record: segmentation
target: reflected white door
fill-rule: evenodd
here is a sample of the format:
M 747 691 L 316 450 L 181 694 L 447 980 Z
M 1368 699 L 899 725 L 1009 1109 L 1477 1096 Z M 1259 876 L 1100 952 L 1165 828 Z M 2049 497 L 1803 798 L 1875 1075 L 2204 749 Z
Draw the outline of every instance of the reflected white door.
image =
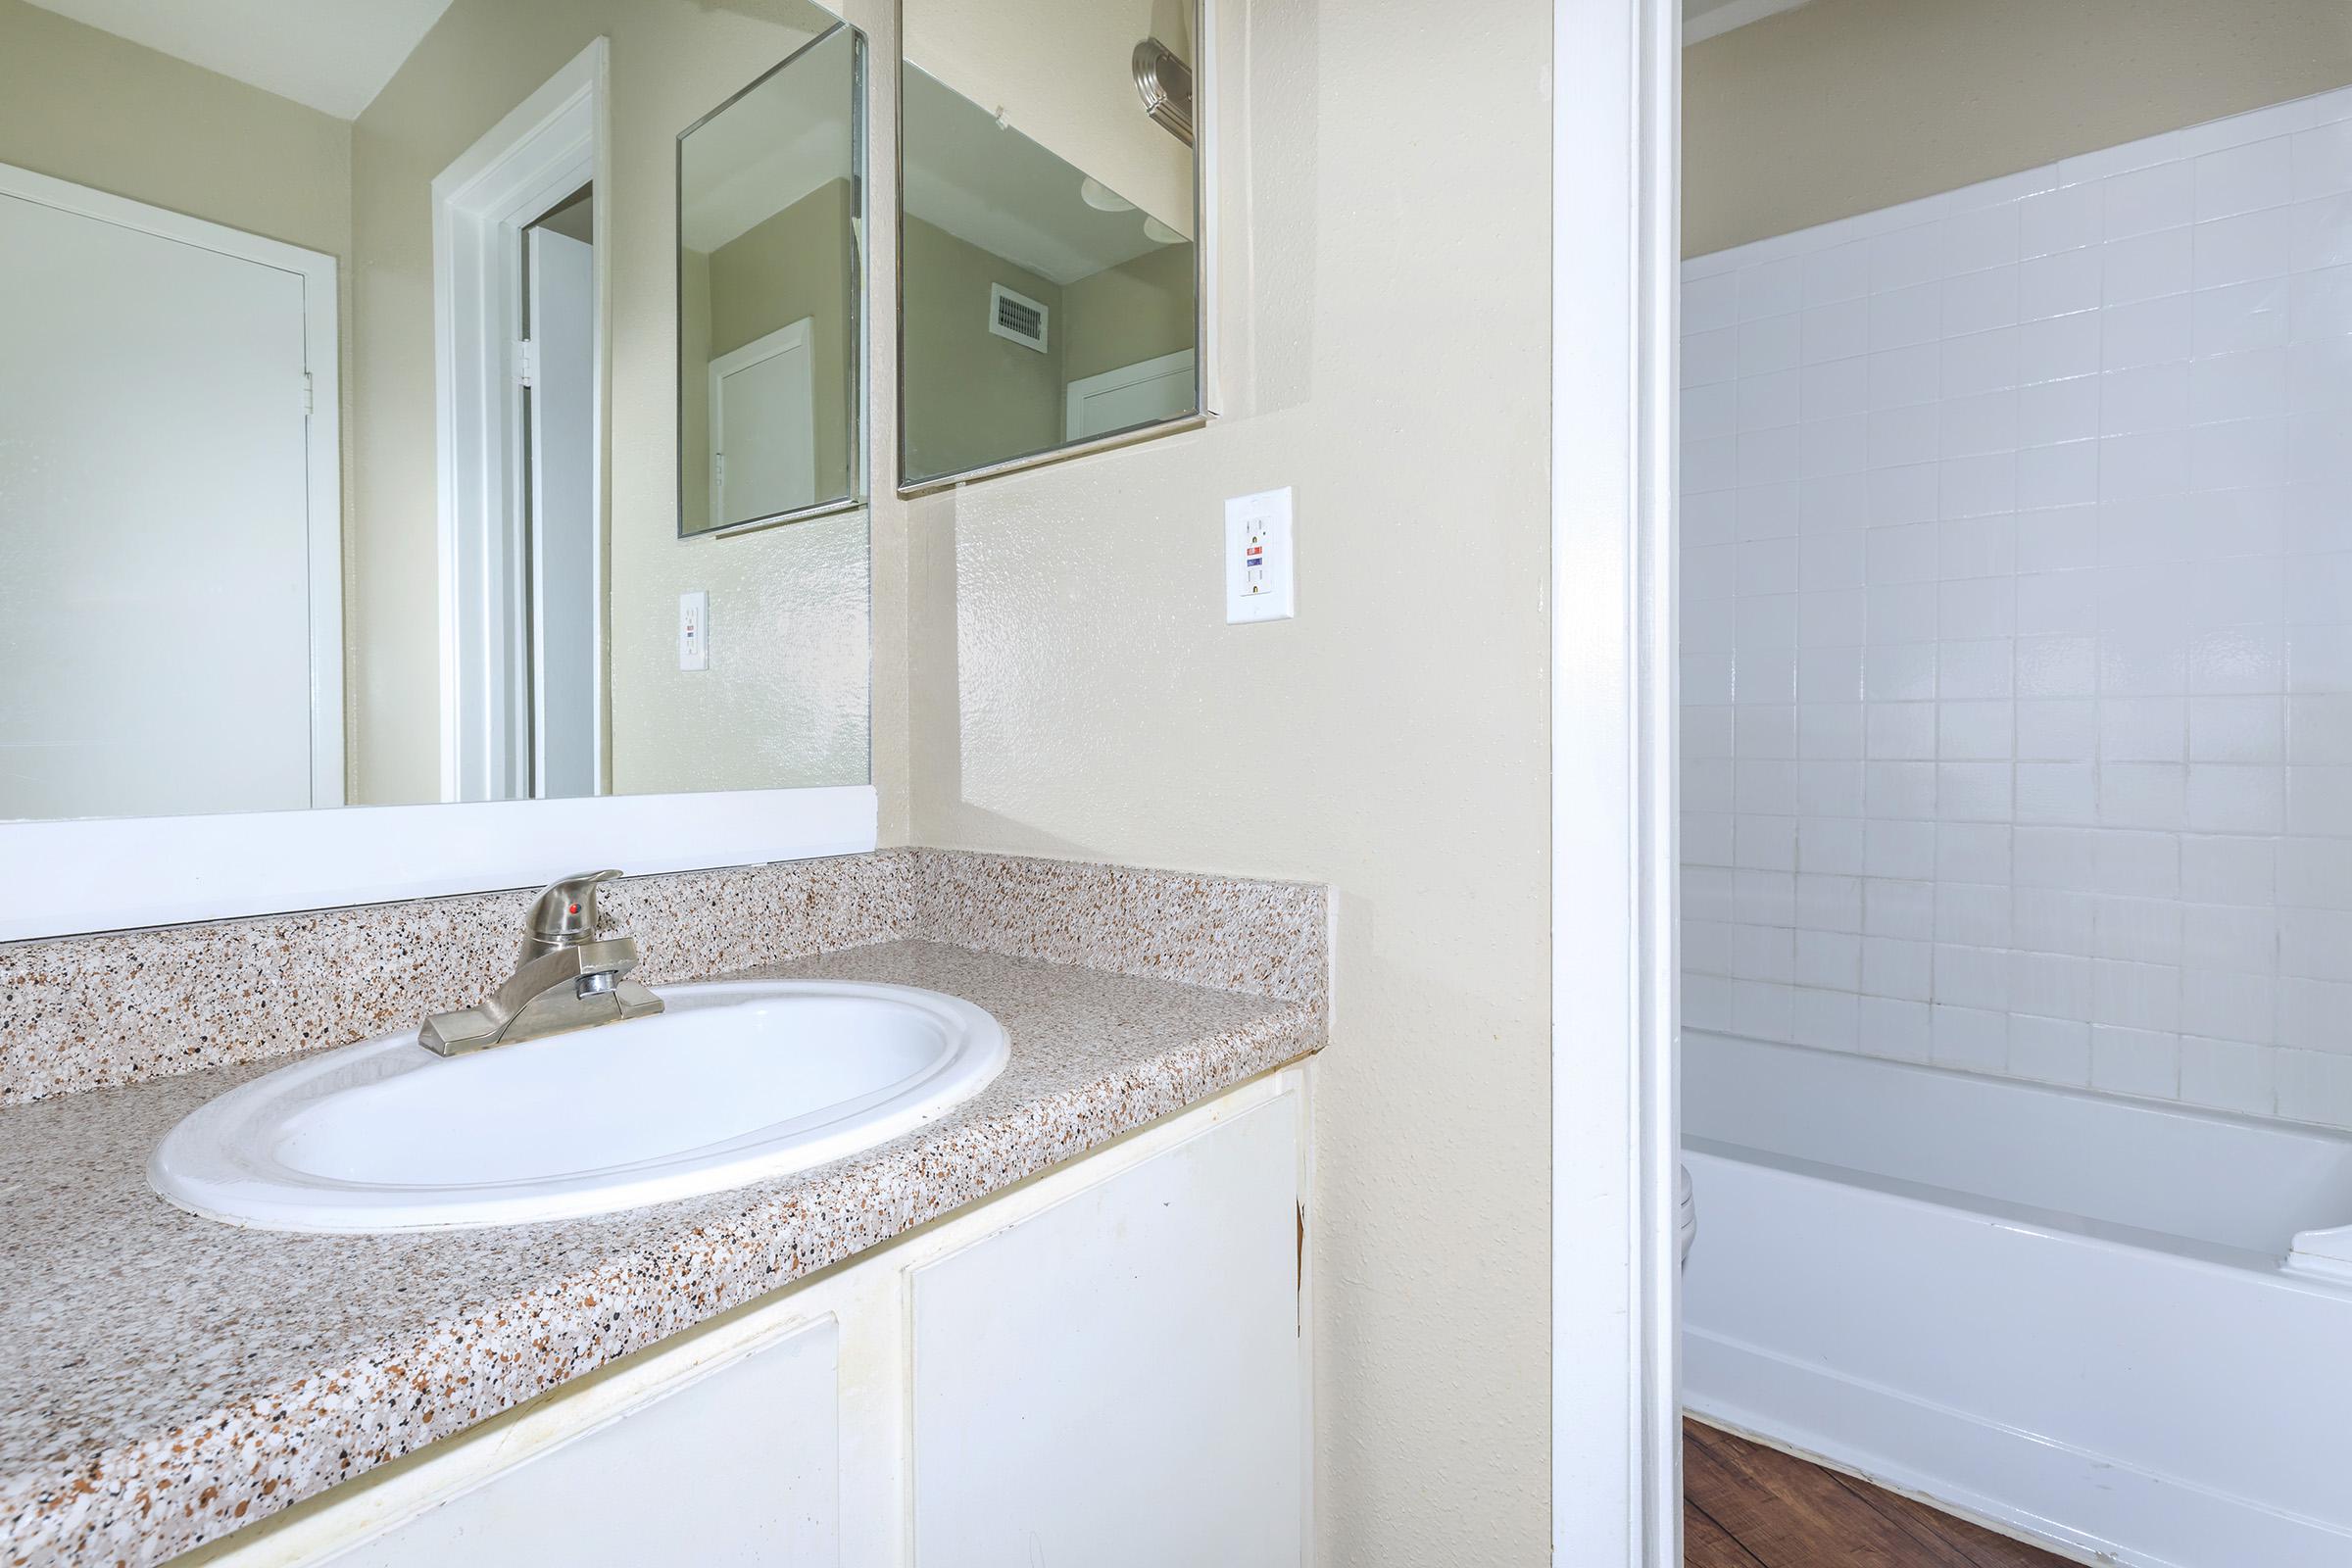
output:
M 1195 352 L 1188 349 L 1072 381 L 1066 388 L 1065 438 L 1076 441 L 1171 419 L 1196 412 Z
M 539 799 L 597 795 L 601 776 L 602 691 L 600 541 L 596 503 L 594 252 L 591 244 L 536 226 L 528 231 L 530 326 L 534 365 L 529 397 L 532 710 L 533 760 L 531 793 Z
M 811 318 L 804 318 L 710 362 L 712 517 L 722 524 L 748 521 L 809 506 L 815 501 Z
M 252 247 L 317 264 L 313 275 L 226 251 L 251 237 L 50 181 L 59 203 L 0 193 L 0 818 L 207 813 L 340 804 L 342 765 L 340 634 L 325 636 L 314 693 L 314 576 L 340 588 L 331 456 L 320 465 L 320 536 L 313 536 L 306 291 L 324 286 L 331 320 L 332 261 L 258 240 Z M 321 345 L 319 397 L 332 408 L 332 342 Z M 37 178 L 3 170 L 0 188 L 42 189 Z

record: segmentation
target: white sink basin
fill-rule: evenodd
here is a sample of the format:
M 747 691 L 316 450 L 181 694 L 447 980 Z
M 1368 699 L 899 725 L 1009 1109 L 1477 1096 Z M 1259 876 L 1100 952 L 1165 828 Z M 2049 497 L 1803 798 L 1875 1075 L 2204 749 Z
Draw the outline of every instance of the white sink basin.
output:
M 595 1214 L 714 1192 L 834 1160 L 906 1133 L 978 1094 L 1008 1059 L 1004 1031 L 987 1011 L 959 1000 L 910 987 L 781 980 L 659 987 L 667 1008 L 658 1015 L 447 1058 L 418 1047 L 414 1029 L 342 1048 L 259 1078 L 208 1102 L 167 1134 L 148 1163 L 154 1189 L 183 1209 L 231 1223 L 276 1230 L 354 1233 L 508 1224 Z

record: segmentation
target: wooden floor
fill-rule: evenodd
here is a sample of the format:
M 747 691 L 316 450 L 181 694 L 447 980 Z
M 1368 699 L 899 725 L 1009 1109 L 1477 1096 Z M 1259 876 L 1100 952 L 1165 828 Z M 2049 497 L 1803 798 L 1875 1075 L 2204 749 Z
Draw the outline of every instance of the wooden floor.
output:
M 1687 1419 L 1684 1426 L 1686 1568 L 2072 1568 L 2065 1560 L 1901 1496 Z

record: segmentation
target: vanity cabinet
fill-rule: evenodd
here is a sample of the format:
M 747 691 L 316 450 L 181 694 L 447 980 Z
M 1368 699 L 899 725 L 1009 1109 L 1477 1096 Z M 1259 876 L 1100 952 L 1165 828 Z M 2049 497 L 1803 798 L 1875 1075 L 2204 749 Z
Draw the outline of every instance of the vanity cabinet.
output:
M 664 1563 L 896 1568 L 1030 1568 L 1038 1562 L 1288 1568 L 1304 1560 L 1310 1426 L 1306 1295 L 1306 1069 L 1299 1065 L 1254 1081 L 460 1435 L 187 1559 L 247 1567 L 481 1568 L 559 1562 L 576 1568 Z
M 911 1271 L 913 1517 L 917 1564 L 1026 1568 L 1036 1563 L 1117 1563 L 1136 1568 L 1296 1564 L 1300 1560 L 1302 1426 L 1298 1394 L 1303 1219 L 1297 1202 L 1298 1140 L 1286 1103 L 1267 1103 Z
M 497 1471 L 475 1486 L 324 1561 L 342 1568 L 423 1568 L 423 1564 L 738 1565 L 839 1562 L 840 1480 L 839 1326 L 828 1319 L 787 1330 L 723 1364 L 697 1373 L 574 1436 Z

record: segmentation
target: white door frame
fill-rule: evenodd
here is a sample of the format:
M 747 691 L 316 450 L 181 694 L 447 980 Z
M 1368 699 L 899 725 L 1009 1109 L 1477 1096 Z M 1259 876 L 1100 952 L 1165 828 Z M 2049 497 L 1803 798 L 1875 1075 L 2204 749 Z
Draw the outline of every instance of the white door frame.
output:
M 807 317 L 765 334 L 710 361 L 707 368 L 706 416 L 710 503 L 713 529 L 734 528 L 803 510 L 798 506 L 758 517 L 735 519 L 726 517 L 721 464 L 724 437 L 723 385 L 725 377 L 751 365 L 796 349 L 803 350 L 812 421 L 814 405 L 812 349 L 813 317 Z M 814 437 L 811 427 L 811 497 L 814 501 L 813 452 Z
M 1070 381 L 1065 388 L 1065 440 L 1081 439 L 1075 432 L 1077 416 L 1085 400 L 1100 392 L 1112 391 L 1178 371 L 1193 371 L 1197 357 L 1194 349 L 1188 348 Z
M 526 331 L 520 306 L 523 229 L 585 184 L 591 187 L 591 218 L 603 249 L 610 158 L 608 44 L 599 36 L 432 181 L 439 555 L 441 796 L 444 801 L 488 801 L 525 794 L 531 744 L 527 695 L 531 656 L 521 607 L 527 589 L 522 531 L 511 524 L 524 515 L 528 470 L 517 347 Z M 611 271 L 600 253 L 596 267 L 596 470 L 592 481 L 599 535 L 605 533 Z
M 303 282 L 306 428 L 306 486 L 309 622 L 308 626 L 312 806 L 342 806 L 345 796 L 342 510 L 339 433 L 340 393 L 337 260 L 326 255 L 0 163 L 0 193 L 293 273 Z
M 1555 1563 L 1668 1568 L 1681 1561 L 1680 1405 L 1674 1175 L 1677 1163 L 1674 520 L 1681 7 L 1677 0 L 1553 0 L 1552 560 L 1552 1527 Z

